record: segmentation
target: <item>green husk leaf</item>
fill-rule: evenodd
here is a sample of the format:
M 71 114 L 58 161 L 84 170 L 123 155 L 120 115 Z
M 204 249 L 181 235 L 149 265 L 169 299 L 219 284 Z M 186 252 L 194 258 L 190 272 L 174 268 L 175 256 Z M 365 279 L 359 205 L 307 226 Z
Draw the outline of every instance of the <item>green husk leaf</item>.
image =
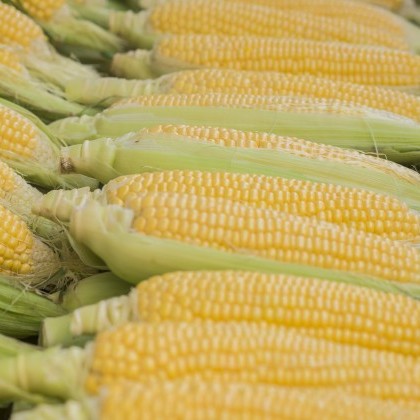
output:
M 53 348 L 44 351 L 24 353 L 15 357 L 0 359 L 0 369 L 2 373 L 0 381 L 0 401 L 6 401 L 22 399 L 30 401 L 34 398 L 37 403 L 47 399 L 74 399 L 84 398 L 83 383 L 86 366 L 88 351 L 75 347 L 67 349 Z
M 67 3 L 70 7 L 74 14 L 82 18 L 92 22 L 106 29 L 110 28 L 109 27 L 109 17 L 110 13 L 114 10 L 125 10 L 125 6 L 117 3 L 103 0 L 89 1 L 83 1 L 83 2 L 72 0 L 68 0 Z
M 23 342 L 7 336 L 0 333 L 0 358 L 7 357 L 12 357 L 18 354 L 36 351 L 40 351 L 40 347 Z
M 111 54 L 125 49 L 125 43 L 117 36 L 108 32 L 107 31 L 91 22 L 79 19 L 70 18 L 53 20 L 47 23 L 41 23 L 44 29 L 55 42 L 89 49 L 106 54 Z
M 66 96 L 69 100 L 88 105 L 99 107 L 106 107 L 123 98 L 130 97 L 140 96 L 144 94 L 159 93 L 159 89 L 152 81 L 134 80 L 129 80 L 118 78 L 105 77 L 101 78 L 87 80 L 83 78 L 72 79 L 66 86 Z
M 65 420 L 93 420 L 99 418 L 98 407 L 95 406 L 94 400 L 84 401 L 75 401 L 71 400 L 61 404 L 50 405 L 46 404 L 38 405 L 31 409 L 13 414 L 11 420 L 58 420 L 56 419 Z
M 89 139 L 104 137 L 115 137 L 150 126 L 162 124 L 178 124 L 220 126 L 244 130 L 275 133 L 281 135 L 288 135 L 345 148 L 352 148 L 385 157 L 398 163 L 413 165 L 420 164 L 420 125 L 390 120 L 368 119 L 363 117 L 339 115 L 294 113 L 242 108 L 204 107 L 145 107 L 133 105 L 111 107 L 91 118 L 86 117 L 79 119 L 60 120 L 50 125 L 52 131 L 71 145 Z
M 0 277 L 0 333 L 18 338 L 39 334 L 41 323 L 44 318 L 48 317 L 61 315 L 65 313 L 64 309 L 50 300 L 39 291 L 26 289 L 23 285 L 17 285 L 15 281 L 4 276 Z
M 151 48 L 156 38 L 155 34 L 148 33 L 147 26 L 148 12 L 133 13 L 131 10 L 126 12 L 114 12 L 110 14 L 109 23 L 110 31 L 126 40 L 132 47 L 141 48 Z
M 22 54 L 22 58 L 31 75 L 48 83 L 52 83 L 53 84 L 61 89 L 65 89 L 68 83 L 70 83 L 74 78 L 82 77 L 84 80 L 99 77 L 99 74 L 92 68 L 69 58 L 59 55 L 56 51 L 51 48 L 49 48 L 42 51 L 26 52 Z
M 129 292 L 132 286 L 132 285 L 119 278 L 111 272 L 106 272 L 94 275 L 84 279 L 71 285 L 65 290 L 60 293 L 59 301 L 61 307 L 67 311 L 71 311 L 75 309 L 86 305 L 90 305 L 109 298 L 122 295 Z
M 131 79 L 153 79 L 160 75 L 154 72 L 150 62 L 151 56 L 149 51 L 139 49 L 123 53 L 118 53 L 113 56 L 111 66 L 111 73 L 116 76 Z
M 47 119 L 51 120 L 65 116 L 88 114 L 93 114 L 94 112 L 82 105 L 68 101 L 60 96 L 60 92 L 52 90 L 50 86 L 48 86 L 16 72 L 7 67 L 0 65 L 0 95 L 20 105 L 23 105 L 35 111 Z

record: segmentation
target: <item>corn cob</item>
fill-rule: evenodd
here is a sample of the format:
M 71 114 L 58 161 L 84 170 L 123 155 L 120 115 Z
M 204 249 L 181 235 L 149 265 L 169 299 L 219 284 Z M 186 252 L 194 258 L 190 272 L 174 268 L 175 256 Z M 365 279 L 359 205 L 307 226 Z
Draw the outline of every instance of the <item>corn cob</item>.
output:
M 209 172 L 184 170 L 147 173 L 136 175 L 121 176 L 109 182 L 103 189 L 103 199 L 109 204 L 114 204 L 135 209 L 139 193 L 156 192 L 182 194 L 189 194 L 206 197 L 223 198 L 242 204 L 275 210 L 331 223 L 346 225 L 352 228 L 397 240 L 420 242 L 420 215 L 409 210 L 408 206 L 392 196 L 379 195 L 365 190 L 300 180 L 266 176 L 223 172 Z
M 67 3 L 76 14 L 84 19 L 91 21 L 104 28 L 109 28 L 109 17 L 111 12 L 117 10 L 125 10 L 127 9 L 126 5 L 121 2 L 117 0 L 67 0 Z
M 4 275 L 17 277 L 32 284 L 43 281 L 51 277 L 59 270 L 60 266 L 57 255 L 45 244 L 35 237 L 26 224 L 21 218 L 6 208 L 0 205 L 0 217 L 1 225 L 0 227 L 2 242 L 0 246 L 0 274 Z
M 113 141 L 109 139 L 90 140 L 79 145 L 75 145 L 61 149 L 61 161 L 62 171 L 80 173 L 97 179 L 104 184 L 121 174 L 135 174 L 166 169 L 195 169 L 212 171 L 217 170 L 232 172 L 261 174 L 321 182 L 366 189 L 382 194 L 393 195 L 414 209 L 420 211 L 420 200 L 417 192 L 420 187 L 420 175 L 414 171 L 389 161 L 357 152 L 310 142 L 295 138 L 281 137 L 272 134 L 249 132 L 213 127 L 167 125 L 151 127 Z
M 39 405 L 34 409 L 14 414 L 11 420 L 36 420 L 57 419 L 66 420 L 83 419 L 112 420 L 121 417 L 133 420 L 142 420 L 146 418 L 153 418 L 163 420 L 193 418 L 212 420 L 223 418 L 238 420 L 245 418 L 252 420 L 272 420 L 282 418 L 293 420 L 310 420 L 314 418 L 352 420 L 356 418 L 368 418 L 372 420 L 395 420 L 403 418 L 407 420 L 417 420 L 417 411 L 406 408 L 391 402 L 357 396 L 340 391 L 325 389 L 294 388 L 256 384 L 222 383 L 184 380 L 182 381 L 161 381 L 146 385 L 120 382 L 111 385 L 104 390 L 100 397 L 83 402 L 72 400 L 62 405 Z
M 60 143 L 54 136 L 50 134 L 47 127 L 38 119 L 34 115 L 20 107 L 9 102 L 0 99 L 0 158 L 31 181 L 39 185 L 46 186 L 55 186 L 59 185 L 68 186 L 96 185 L 95 181 L 82 175 L 61 175 L 59 172 L 59 147 Z
M 199 35 L 173 35 L 164 37 L 156 41 L 151 52 L 141 50 L 137 56 L 139 68 L 143 68 L 145 76 L 157 76 L 176 71 L 201 68 L 221 68 L 241 70 L 270 71 L 299 74 L 309 74 L 315 76 L 363 84 L 408 89 L 418 89 L 420 84 L 420 57 L 404 51 L 368 46 L 360 46 L 343 43 L 325 42 L 306 40 L 266 38 L 249 36 Z
M 142 95 L 159 94 L 202 94 L 215 92 L 237 94 L 292 96 L 299 96 L 348 102 L 359 106 L 381 110 L 412 119 L 420 122 L 420 101 L 418 97 L 394 90 L 371 86 L 362 86 L 350 83 L 329 80 L 306 75 L 294 75 L 269 72 L 253 72 L 212 69 L 197 70 L 178 72 L 163 76 L 157 79 L 147 80 L 128 80 L 117 78 L 98 78 L 94 80 L 76 79 L 68 83 L 66 87 L 66 95 L 69 100 L 90 105 L 109 104 L 126 97 L 137 97 Z M 124 70 L 120 76 L 125 77 Z
M 11 210 L 22 218 L 34 232 L 41 236 L 50 239 L 57 236 L 60 230 L 56 225 L 45 219 L 37 216 L 32 213 L 32 205 L 42 197 L 42 193 L 33 187 L 26 183 L 24 179 L 10 168 L 6 163 L 0 161 L 0 204 Z
M 410 49 L 414 51 L 420 47 L 414 32 L 414 27 L 412 36 L 400 36 L 373 28 L 369 28 L 351 21 L 339 20 L 292 11 L 275 9 L 257 5 L 216 0 L 210 3 L 206 0 L 179 0 L 174 2 L 166 2 L 147 11 L 138 13 L 129 12 L 115 12 L 110 14 L 110 28 L 112 32 L 124 38 L 135 47 L 150 48 L 159 37 L 166 34 L 207 34 L 230 35 L 249 35 L 284 38 L 308 39 L 318 41 L 338 41 L 364 45 L 374 45 L 405 50 Z
M 235 321 L 261 322 L 298 329 L 308 335 L 343 343 L 381 350 L 392 351 L 416 357 L 420 355 L 419 335 L 420 317 L 420 304 L 412 299 L 363 287 L 318 279 L 292 276 L 233 271 L 179 272 L 154 277 L 142 282 L 128 295 L 102 301 L 97 304 L 77 309 L 71 314 L 56 318 L 48 318 L 44 321 L 42 331 L 42 344 L 49 346 L 64 344 L 74 336 L 93 334 L 130 322 L 195 321 L 209 320 L 221 322 Z
M 11 0 L 11 3 L 29 15 L 38 22 L 51 38 L 60 44 L 69 45 L 78 48 L 80 47 L 94 52 L 107 53 L 112 53 L 124 49 L 124 43 L 121 39 L 105 30 L 94 23 L 77 17 L 77 13 L 73 13 L 71 9 L 65 0 Z
M 65 350 L 57 348 L 48 351 L 23 354 L 18 357 L 0 360 L 2 379 L 11 386 L 0 390 L 0 399 L 14 398 L 18 389 L 24 389 L 27 394 L 34 393 L 59 398 L 79 398 L 85 393 L 96 394 L 102 386 L 114 384 L 118 381 L 125 380 L 146 384 L 167 380 L 191 379 L 232 383 L 236 382 L 284 386 L 294 389 L 298 387 L 328 388 L 360 396 L 392 401 L 403 406 L 418 405 L 420 388 L 417 359 L 394 353 L 340 344 L 302 335 L 291 329 L 285 329 L 262 324 L 238 323 L 162 323 L 126 324 L 119 328 L 100 333 L 87 349 L 72 348 Z M 51 365 L 56 375 L 51 376 Z
M 39 350 L 39 347 L 17 340 L 14 338 L 4 335 L 0 333 L 0 358 L 7 357 L 15 356 L 21 353 L 25 352 L 29 352 Z
M 28 184 L 4 162 L 0 161 L 0 201 L 5 205 L 10 205 L 14 212 L 25 218 L 29 218 L 32 216 L 31 211 L 33 203 L 40 199 L 42 197 L 42 193 Z
M 397 35 L 402 36 L 404 32 L 404 26 L 405 22 L 394 14 L 370 5 L 347 0 L 224 0 L 225 2 L 244 3 L 274 8 L 281 10 L 295 11 L 311 15 L 322 16 L 335 19 L 343 19 L 372 28 L 384 30 L 384 29 Z M 142 8 L 147 9 L 164 3 L 172 0 L 139 0 Z
M 270 260 L 275 268 L 282 265 L 315 267 L 325 270 L 334 270 L 403 283 L 413 283 L 414 287 L 420 282 L 420 254 L 417 249 L 407 244 L 334 224 L 325 223 L 269 209 L 258 208 L 236 203 L 230 200 L 182 194 L 160 193 L 138 193 L 129 205 L 116 206 L 99 203 L 101 198 L 93 199 L 80 190 L 63 196 L 61 191 L 52 191 L 34 209 L 37 213 L 53 220 L 70 221 L 70 231 L 76 241 L 88 246 L 95 254 L 102 258 L 111 270 L 120 277 L 128 281 L 132 279 L 131 267 L 127 266 L 123 273 L 113 266 L 116 255 L 110 255 L 109 245 L 105 256 L 100 248 L 106 244 L 100 238 L 105 236 L 113 217 L 116 231 L 122 232 L 130 230 L 133 242 L 150 239 L 179 246 L 180 252 L 183 244 L 203 253 L 214 250 L 234 259 L 239 255 L 251 259 L 250 264 L 264 262 L 265 272 L 270 266 Z M 177 270 L 168 258 L 164 272 Z M 96 212 L 96 221 L 87 222 L 88 213 Z M 200 268 L 205 269 L 213 263 L 219 269 L 219 262 L 215 260 Z M 154 270 L 152 262 L 145 270 Z M 139 260 L 129 265 L 134 266 L 141 264 Z M 95 235 L 96 240 L 92 242 L 89 235 Z M 192 269 L 185 264 L 183 269 Z M 95 222 L 103 226 L 98 229 Z M 130 251 L 136 252 L 134 245 Z M 185 258 L 195 258 L 192 254 Z M 120 249 L 118 254 L 127 251 Z
M 41 27 L 37 25 L 34 21 L 13 7 L 0 2 L 0 25 L 1 29 L 0 38 L 0 43 L 14 48 L 20 51 L 20 55 L 25 65 L 31 72 L 42 80 L 53 83 L 59 87 L 64 88 L 69 81 L 76 77 L 91 78 L 98 75 L 93 69 L 61 56 L 49 45 Z

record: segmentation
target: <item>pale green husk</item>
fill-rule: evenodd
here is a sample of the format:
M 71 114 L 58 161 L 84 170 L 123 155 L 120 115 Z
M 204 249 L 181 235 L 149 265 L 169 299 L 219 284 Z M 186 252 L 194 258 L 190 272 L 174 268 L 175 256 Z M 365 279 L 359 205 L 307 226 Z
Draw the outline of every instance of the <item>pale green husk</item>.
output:
M 132 131 L 137 131 L 142 128 L 162 124 L 177 124 L 219 126 L 244 130 L 275 133 L 281 135 L 288 135 L 340 147 L 351 148 L 376 154 L 402 164 L 416 165 L 420 163 L 420 125 L 390 120 L 368 119 L 363 117 L 336 115 L 296 113 L 243 108 L 203 107 L 144 107 L 136 105 L 114 106 L 93 117 L 72 118 L 56 121 L 50 125 L 51 130 L 59 137 L 64 139 L 68 144 L 77 144 L 84 140 L 105 137 L 117 137 Z
M 119 278 L 109 271 L 108 272 L 96 274 L 74 283 L 60 293 L 58 299 L 62 308 L 68 312 L 86 305 L 91 305 L 103 300 L 122 295 L 129 292 L 132 287 L 132 285 Z
M 69 100 L 88 105 L 99 107 L 106 107 L 123 98 L 140 96 L 144 94 L 160 93 L 158 84 L 154 82 L 158 80 L 128 80 L 120 78 L 102 77 L 104 78 L 91 79 L 79 78 L 71 80 L 66 86 L 66 96 Z
M 66 312 L 58 304 L 54 303 L 40 292 L 28 290 L 3 276 L 0 279 L 0 333 L 8 335 L 12 337 L 24 337 L 38 334 L 39 332 L 42 320 L 47 317 L 63 315 Z
M 16 339 L 2 334 L 0 334 L 0 359 L 6 357 L 12 357 L 22 353 L 26 353 L 40 350 L 40 347 L 26 343 L 22 341 Z
M 80 63 L 67 57 L 62 56 L 53 49 L 51 48 L 36 48 L 36 46 L 34 51 L 22 52 L 21 55 L 26 67 L 33 76 L 48 83 L 50 83 L 64 90 L 68 84 L 74 79 L 79 77 L 85 79 L 83 80 L 99 77 L 99 74 L 91 67 Z
M 112 11 L 117 10 L 126 10 L 126 6 L 115 0 L 90 0 L 81 2 L 73 0 L 68 0 L 67 3 L 76 14 L 84 19 L 91 21 L 100 26 L 107 29 L 109 26 L 109 16 Z
M 148 30 L 148 25 L 147 21 L 148 17 L 148 12 L 133 13 L 131 10 L 126 12 L 114 12 L 110 14 L 109 25 L 112 32 L 126 40 L 132 47 L 139 48 L 152 48 L 154 42 L 157 36 Z
M 75 347 L 67 349 L 53 348 L 43 351 L 37 351 L 21 354 L 12 358 L 6 358 L 0 359 L 0 393 L 0 402 L 20 399 L 28 401 L 39 402 L 48 401 L 48 399 L 77 399 L 84 398 L 83 383 L 89 351 Z
M 50 404 L 41 404 L 36 406 L 32 409 L 15 413 L 12 414 L 11 420 L 90 420 L 99 419 L 98 410 L 93 400 L 85 401 L 75 401 L 71 400 L 61 404 L 54 405 Z
M 72 0 L 69 5 L 65 4 L 58 9 L 49 21 L 37 21 L 52 39 L 55 43 L 87 48 L 91 50 L 109 54 L 122 50 L 125 45 L 121 39 L 92 22 L 87 20 L 81 19 L 77 11 L 72 11 L 71 7 L 73 2 Z M 25 12 L 24 4 L 19 0 L 7 0 Z M 102 21 L 104 12 L 100 10 L 100 4 L 97 8 L 98 15 Z M 92 10 L 92 6 L 86 8 Z
M 352 163 L 344 163 L 306 157 L 279 150 L 227 147 L 185 137 L 155 133 L 140 133 L 129 134 L 115 140 L 107 138 L 87 141 L 80 145 L 75 145 L 61 149 L 61 158 L 63 170 L 77 172 L 97 179 L 104 184 L 120 175 L 124 175 L 163 170 L 185 169 L 209 171 L 221 171 L 245 173 L 254 173 L 293 179 L 304 179 L 319 182 L 330 183 L 371 190 L 379 193 L 393 195 L 405 202 L 412 208 L 420 211 L 420 177 L 416 180 L 417 173 L 413 172 L 413 178 L 407 179 L 402 176 L 398 177 L 373 166 L 362 166 L 356 162 Z M 409 172 L 407 168 L 402 168 L 404 172 Z
M 54 119 L 72 115 L 92 114 L 92 111 L 82 105 L 68 101 L 62 97 L 59 90 L 54 90 L 52 87 L 35 80 L 29 77 L 16 72 L 7 67 L 0 65 L 0 95 L 4 97 L 9 98 L 14 102 L 25 106 L 37 112 L 47 119 L 53 120 Z

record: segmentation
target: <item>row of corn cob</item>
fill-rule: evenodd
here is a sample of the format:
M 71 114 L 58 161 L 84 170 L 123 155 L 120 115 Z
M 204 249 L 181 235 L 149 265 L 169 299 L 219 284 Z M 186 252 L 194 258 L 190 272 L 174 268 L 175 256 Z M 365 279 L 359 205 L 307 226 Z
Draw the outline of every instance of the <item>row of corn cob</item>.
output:
M 419 88 L 418 28 L 392 13 L 360 1 L 218 0 L 172 0 L 117 2 L 102 0 L 39 2 L 25 0 L 13 3 L 37 21 L 39 26 L 9 5 L 3 8 L 4 73 L 14 80 L 0 77 L 0 94 L 29 108 L 45 121 L 76 114 L 47 126 L 30 112 L 7 101 L 1 101 L 0 157 L 5 168 L 0 191 L 4 245 L 0 267 L 0 305 L 6 316 L 0 319 L 0 332 L 19 337 L 39 332 L 41 346 L 71 346 L 45 350 L 0 336 L 0 402 L 22 401 L 35 407 L 20 414 L 18 403 L 13 419 L 35 419 L 194 418 L 417 418 L 420 412 L 418 366 L 419 351 L 420 216 L 419 175 L 411 168 L 419 163 Z M 412 6 L 395 1 L 380 4 L 416 19 Z M 44 37 L 44 30 L 60 51 L 95 65 L 100 72 L 58 54 Z M 75 281 L 93 269 L 112 271 Z M 11 167 L 44 191 L 30 187 Z M 153 48 L 126 53 L 120 50 L 132 47 Z M 125 77 L 144 80 L 111 79 L 108 72 Z M 28 33 L 16 30 L 14 18 Z M 105 64 L 116 50 L 109 70 Z

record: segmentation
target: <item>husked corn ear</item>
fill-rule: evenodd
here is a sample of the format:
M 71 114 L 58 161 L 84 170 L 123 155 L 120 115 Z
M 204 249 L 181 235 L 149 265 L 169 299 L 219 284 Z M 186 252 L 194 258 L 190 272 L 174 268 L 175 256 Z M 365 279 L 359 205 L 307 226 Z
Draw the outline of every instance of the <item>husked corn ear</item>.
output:
M 169 134 L 196 139 L 228 147 L 280 149 L 299 156 L 330 161 L 341 162 L 357 166 L 374 168 L 384 173 L 390 174 L 399 179 L 404 179 L 409 182 L 415 184 L 420 183 L 420 176 L 417 172 L 388 160 L 365 154 L 349 149 L 345 150 L 341 148 L 309 141 L 292 137 L 279 136 L 271 133 L 244 131 L 219 127 L 180 125 L 171 125 L 160 125 L 142 129 L 139 133 L 144 133 L 147 137 L 148 133 Z
M 417 301 L 401 295 L 394 295 L 363 287 L 311 278 L 247 272 L 226 271 L 218 272 L 178 272 L 154 277 L 147 281 L 141 282 L 131 294 L 136 296 L 136 320 L 151 322 L 168 320 L 187 321 L 199 320 L 263 322 L 301 329 L 305 334 L 338 342 L 402 353 L 418 357 L 420 353 L 419 337 L 420 307 Z
M 0 157 L 12 161 L 29 160 L 48 167 L 56 169 L 58 164 L 57 159 L 57 151 L 49 140 L 34 123 L 17 112 L 0 104 Z
M 284 38 L 307 39 L 321 41 L 338 41 L 366 45 L 374 45 L 405 50 L 418 47 L 407 38 L 386 32 L 382 29 L 370 28 L 351 21 L 333 19 L 326 17 L 286 10 L 280 10 L 258 5 L 217 0 L 210 2 L 206 0 L 178 0 L 156 5 L 153 9 L 138 14 L 131 12 L 119 12 L 111 14 L 110 21 L 110 27 L 113 32 L 124 37 L 138 47 L 148 47 L 153 45 L 153 41 L 163 34 L 207 34 L 230 35 L 249 35 Z
M 28 278 L 45 276 L 44 280 L 53 274 L 59 267 L 58 257 L 50 248 L 35 237 L 23 220 L 9 210 L 0 205 L 0 273 L 17 276 L 28 276 Z
M 96 393 L 100 386 L 126 379 L 147 384 L 163 380 L 192 379 L 229 383 L 236 382 L 279 385 L 291 387 L 330 387 L 363 396 L 393 400 L 402 404 L 416 401 L 419 395 L 419 379 L 416 373 L 417 359 L 390 353 L 366 349 L 356 346 L 347 346 L 302 335 L 294 331 L 261 324 L 237 323 L 161 323 L 126 324 L 119 328 L 102 332 L 96 337 L 93 349 L 92 362 L 85 385 L 88 393 Z
M 290 95 L 342 101 L 365 107 L 378 109 L 407 117 L 416 121 L 420 121 L 420 99 L 416 96 L 394 90 L 373 86 L 363 86 L 351 83 L 331 80 L 307 75 L 296 75 L 271 72 L 259 72 L 218 69 L 203 69 L 182 71 L 162 76 L 158 79 L 144 80 L 125 80 L 118 78 L 99 78 L 95 80 L 76 79 L 67 84 L 66 95 L 71 100 L 91 105 L 104 103 L 109 104 L 125 97 L 133 97 L 154 94 L 197 94 L 214 93 L 288 96 Z M 120 75 L 125 76 L 123 68 Z
M 84 349 L 76 348 L 63 349 L 55 348 L 42 352 L 34 352 L 23 354 L 17 357 L 0 359 L 2 379 L 11 385 L 0 390 L 2 400 L 16 396 L 16 390 L 63 399 L 76 398 L 98 393 L 104 386 L 115 385 L 126 380 L 149 387 L 164 381 L 186 380 L 219 382 L 225 385 L 235 383 L 283 386 L 289 389 L 306 389 L 318 391 L 325 388 L 350 395 L 390 401 L 403 407 L 418 407 L 419 390 L 418 359 L 394 353 L 341 344 L 306 336 L 293 329 L 281 328 L 265 324 L 247 323 L 217 323 L 207 322 L 177 323 L 171 322 L 145 323 L 128 323 L 118 328 L 108 330 L 97 335 L 93 343 Z M 51 366 L 54 366 L 55 378 L 51 380 Z
M 194 418 L 216 419 L 220 416 L 231 419 L 274 419 L 279 417 L 298 420 L 310 420 L 314 418 L 333 419 L 351 419 L 356 417 L 381 420 L 402 417 L 415 419 L 415 411 L 403 408 L 393 403 L 351 395 L 344 392 L 325 389 L 313 390 L 252 384 L 222 383 L 195 381 L 169 382 L 161 381 L 147 386 L 137 384 L 131 387 L 120 383 L 111 386 L 102 404 L 100 420 L 111 420 L 121 416 L 140 419 L 147 416 L 151 418 L 168 419 L 187 416 Z M 133 416 L 133 410 L 139 414 Z
M 159 90 L 152 93 L 171 93 L 184 94 L 217 92 L 226 93 L 265 95 L 289 95 L 340 100 L 363 106 L 382 110 L 405 116 L 414 120 L 420 121 L 420 102 L 419 97 L 405 93 L 374 86 L 362 86 L 352 83 L 337 81 L 306 75 L 284 74 L 272 72 L 263 72 L 241 71 L 218 69 L 204 69 L 198 70 L 179 72 L 163 76 L 160 83 L 158 78 L 154 83 L 159 84 Z
M 298 329 L 309 335 L 338 342 L 400 353 L 416 357 L 420 355 L 419 335 L 420 317 L 420 305 L 416 300 L 400 295 L 351 284 L 308 277 L 240 271 L 183 271 L 169 273 L 140 282 L 130 294 L 101 301 L 94 305 L 76 309 L 71 314 L 58 318 L 49 318 L 44 321 L 42 332 L 42 342 L 44 346 L 66 344 L 63 334 L 67 331 L 70 337 L 96 333 L 130 322 L 195 321 L 208 320 L 222 322 L 236 321 L 261 322 Z
M 16 49 L 19 51 L 22 61 L 31 74 L 35 74 L 39 79 L 55 85 L 61 88 L 65 87 L 69 80 L 73 80 L 76 77 L 81 77 L 85 79 L 89 79 L 98 75 L 94 70 L 71 59 L 60 55 L 52 48 L 44 34 L 42 28 L 32 19 L 12 6 L 0 3 L 0 43 Z
M 393 14 L 367 4 L 362 4 L 357 2 L 344 0 L 262 0 L 222 0 L 225 2 L 253 4 L 273 8 L 280 10 L 296 11 L 313 15 L 323 16 L 336 19 L 344 19 L 348 21 L 352 21 L 358 24 L 362 24 L 368 27 L 384 30 L 384 27 L 389 32 L 402 36 L 404 32 L 404 21 Z M 141 0 L 140 2 L 143 8 L 149 8 L 170 0 Z
M 4 205 L 9 205 L 13 210 L 16 213 L 23 217 L 28 217 L 32 214 L 31 209 L 33 204 L 42 197 L 42 193 L 28 184 L 26 182 L 22 177 L 15 172 L 4 162 L 0 161 L 0 202 Z
M 167 193 L 138 193 L 126 205 L 136 213 L 131 227 L 140 234 L 179 241 L 204 247 L 211 247 L 230 252 L 238 252 L 286 262 L 311 265 L 326 268 L 360 273 L 389 280 L 416 283 L 420 282 L 420 254 L 418 250 L 406 244 L 333 224 L 322 224 L 317 221 L 272 210 L 239 204 L 226 199 Z
M 347 102 L 334 99 L 327 99 L 311 97 L 295 96 L 274 96 L 221 93 L 206 93 L 204 94 L 163 94 L 147 95 L 124 99 L 115 103 L 112 107 L 123 107 L 129 105 L 136 105 L 142 107 L 191 107 L 195 106 L 204 107 L 254 108 L 257 109 L 274 110 L 280 112 L 291 112 L 315 114 L 325 114 L 355 116 L 360 116 L 411 123 L 413 122 L 402 116 L 385 111 L 360 106 Z
M 0 43 L 8 45 L 18 45 L 28 49 L 36 40 L 40 40 L 44 41 L 46 39 L 41 28 L 31 19 L 12 6 L 6 4 L 0 3 Z
M 31 16 L 38 20 L 43 21 L 47 21 L 51 19 L 65 4 L 65 0 L 41 0 L 43 1 L 35 0 L 19 0 L 19 5 Z
M 87 185 L 94 187 L 98 184 L 95 180 L 79 174 L 60 174 L 59 149 L 62 143 L 50 133 L 47 127 L 32 113 L 17 105 L 0 98 L 0 159 L 4 161 L 16 171 L 35 184 L 45 187 L 56 187 L 61 186 L 65 188 L 74 187 L 81 187 Z
M 143 173 L 144 174 L 121 176 L 111 181 L 104 187 L 107 203 L 131 207 L 131 203 L 136 201 L 138 192 L 164 192 L 180 194 L 190 194 L 206 197 L 223 198 L 243 204 L 270 209 L 332 223 L 347 225 L 355 229 L 391 238 L 395 240 L 416 241 L 420 240 L 420 216 L 409 209 L 406 204 L 391 196 L 381 195 L 365 190 L 330 184 L 315 183 L 310 181 L 237 173 L 192 171 L 186 170 Z
M 199 68 L 223 68 L 240 70 L 271 71 L 298 74 L 304 74 L 369 85 L 417 89 L 420 84 L 420 57 L 404 51 L 368 46 L 352 45 L 344 43 L 324 42 L 308 40 L 284 39 L 244 36 L 200 35 L 174 35 L 163 37 L 156 41 L 150 54 L 143 53 L 140 59 L 143 66 L 157 76 L 163 74 L 181 70 Z

